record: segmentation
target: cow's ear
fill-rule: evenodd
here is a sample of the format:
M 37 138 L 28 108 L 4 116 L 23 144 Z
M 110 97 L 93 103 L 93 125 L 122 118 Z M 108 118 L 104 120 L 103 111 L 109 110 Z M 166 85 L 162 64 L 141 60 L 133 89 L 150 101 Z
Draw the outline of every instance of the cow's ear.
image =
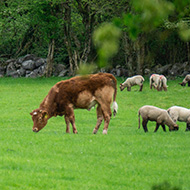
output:
M 47 118 L 48 116 L 48 112 L 46 111 L 42 111 L 42 118 Z
M 33 112 L 31 112 L 30 114 L 32 117 L 33 113 Z

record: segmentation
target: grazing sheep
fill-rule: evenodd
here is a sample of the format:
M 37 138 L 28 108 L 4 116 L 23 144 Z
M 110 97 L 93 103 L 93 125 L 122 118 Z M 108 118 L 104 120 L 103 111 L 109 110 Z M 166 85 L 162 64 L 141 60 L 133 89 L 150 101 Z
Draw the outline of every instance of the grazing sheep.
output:
M 190 87 L 190 74 L 189 74 L 187 75 L 186 75 L 182 82 L 183 83 L 178 83 L 182 86 L 185 86 L 187 82 L 189 87 Z
M 160 125 L 161 125 L 164 131 L 166 131 L 165 126 L 166 125 L 168 126 L 170 131 L 173 130 L 178 130 L 178 125 L 173 121 L 169 115 L 166 110 L 158 108 L 159 107 L 150 106 L 146 105 L 142 107 L 141 107 L 138 112 L 139 126 L 138 128 L 140 128 L 140 114 L 143 120 L 142 123 L 143 128 L 145 132 L 148 132 L 147 125 L 148 121 L 156 121 L 156 127 L 154 131 L 155 132 L 157 131 Z
M 152 89 L 152 85 L 156 90 L 157 88 L 157 91 L 162 91 L 163 88 L 165 92 L 166 90 L 167 92 L 167 86 L 168 88 L 167 84 L 167 80 L 165 76 L 163 75 L 156 74 L 152 74 L 150 77 L 150 89 Z
M 125 82 L 120 84 L 120 90 L 123 91 L 127 86 L 127 91 L 131 91 L 131 87 L 135 85 L 139 85 L 140 86 L 140 90 L 138 91 L 142 91 L 144 79 L 141 75 L 137 75 L 132 77 L 127 78 Z
M 160 76 L 159 74 L 153 74 L 151 75 L 149 81 L 150 79 L 150 89 L 152 89 L 152 87 L 153 87 L 158 90 L 158 87 Z
M 177 106 L 174 106 L 170 107 L 167 111 L 168 113 L 176 124 L 177 121 L 183 122 L 186 122 L 186 131 L 190 131 L 190 109 L 185 108 L 183 107 Z
M 166 90 L 167 92 L 167 86 L 168 88 L 167 84 L 167 80 L 165 76 L 164 75 L 160 75 L 159 83 L 158 88 L 159 91 L 162 91 L 163 88 L 165 92 Z

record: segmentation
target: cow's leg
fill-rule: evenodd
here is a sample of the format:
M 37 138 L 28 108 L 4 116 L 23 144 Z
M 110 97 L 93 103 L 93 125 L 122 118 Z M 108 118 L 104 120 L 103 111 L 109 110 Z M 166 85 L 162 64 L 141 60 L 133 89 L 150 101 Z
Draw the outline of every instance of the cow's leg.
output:
M 78 133 L 76 128 L 75 121 L 74 111 L 72 107 L 68 107 L 66 110 L 66 114 L 65 114 L 67 118 L 68 116 L 69 121 L 71 124 L 73 129 L 73 133 L 76 134 Z
M 107 132 L 108 128 L 112 113 L 111 112 L 110 104 L 107 103 L 107 107 L 104 103 L 104 105 L 101 105 L 102 109 L 103 116 L 104 120 L 104 125 L 103 134 L 107 134 Z
M 166 132 L 166 129 L 164 124 L 160 125 L 162 126 L 164 132 Z
M 97 122 L 95 127 L 93 131 L 93 134 L 96 134 L 97 133 L 100 126 L 103 120 L 103 115 L 102 110 L 100 104 L 98 104 L 98 106 L 96 110 L 97 112 Z
M 69 119 L 71 123 L 73 129 L 73 133 L 76 134 L 78 133 L 76 128 L 75 121 L 75 116 L 73 115 L 69 117 Z
M 156 123 L 156 127 L 154 131 L 155 132 L 157 132 L 158 128 L 159 128 L 160 124 Z
M 66 115 L 65 117 L 66 129 L 66 133 L 70 133 L 70 122 L 68 117 Z
M 143 128 L 145 132 L 148 132 L 147 126 L 148 120 L 143 119 L 142 124 Z

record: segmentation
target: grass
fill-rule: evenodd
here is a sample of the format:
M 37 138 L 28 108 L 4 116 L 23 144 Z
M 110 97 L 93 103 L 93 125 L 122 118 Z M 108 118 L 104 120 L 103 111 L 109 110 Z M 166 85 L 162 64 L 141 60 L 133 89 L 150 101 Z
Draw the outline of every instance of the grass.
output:
M 138 130 L 138 121 L 137 112 L 140 107 L 146 104 L 153 105 L 166 109 L 173 105 L 189 107 L 189 87 L 182 87 L 178 84 L 182 79 L 180 78 L 172 81 L 168 81 L 168 92 L 159 92 L 149 89 L 149 84 L 148 79 L 146 79 L 143 92 L 139 92 L 137 86 L 132 88 L 132 92 L 122 91 L 118 90 L 117 101 L 119 108 L 118 113 L 115 118 L 112 118 L 109 126 L 108 135 L 102 135 L 103 125 L 96 136 L 91 134 L 96 123 L 96 111 L 94 109 L 89 112 L 86 110 L 75 110 L 76 123 L 79 134 L 77 135 L 65 133 L 65 127 L 64 118 L 58 117 L 50 119 L 46 127 L 37 134 L 32 132 L 32 127 L 33 123 L 29 114 L 33 109 L 37 108 L 52 86 L 62 78 L 47 78 L 31 79 L 21 78 L 17 79 L 9 78 L 0 78 L 0 125 L 1 129 L 0 136 L 0 189 L 5 190 L 40 190 L 44 189 L 53 190 L 125 190 L 149 190 L 158 188 L 163 189 L 173 189 L 190 190 L 190 159 L 189 155 L 190 149 L 190 133 L 185 131 L 185 123 L 178 123 L 180 127 L 179 131 L 175 132 L 169 132 L 168 127 L 166 133 L 160 128 L 157 133 L 153 133 L 155 126 L 154 122 L 148 123 L 149 133 L 145 134 L 142 127 Z M 118 86 L 123 80 L 118 77 Z

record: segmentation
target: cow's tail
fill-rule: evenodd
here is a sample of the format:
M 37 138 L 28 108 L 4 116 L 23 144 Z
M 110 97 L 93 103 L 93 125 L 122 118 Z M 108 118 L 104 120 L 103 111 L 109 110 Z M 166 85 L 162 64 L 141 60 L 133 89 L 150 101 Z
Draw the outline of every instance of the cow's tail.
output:
M 112 105 L 114 117 L 115 117 L 116 114 L 118 109 L 118 105 L 116 101 L 113 101 L 113 105 Z
M 113 98 L 113 105 L 112 106 L 113 112 L 114 118 L 117 113 L 118 109 L 118 105 L 116 101 L 117 91 L 117 81 L 115 81 L 114 91 Z
M 138 129 L 140 129 L 140 109 L 138 112 Z

